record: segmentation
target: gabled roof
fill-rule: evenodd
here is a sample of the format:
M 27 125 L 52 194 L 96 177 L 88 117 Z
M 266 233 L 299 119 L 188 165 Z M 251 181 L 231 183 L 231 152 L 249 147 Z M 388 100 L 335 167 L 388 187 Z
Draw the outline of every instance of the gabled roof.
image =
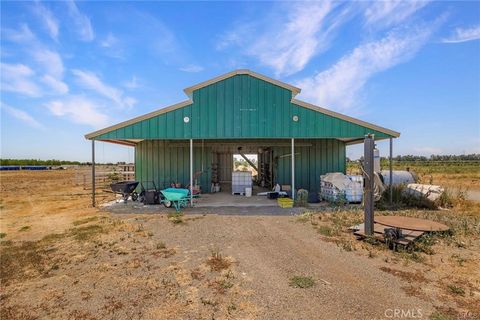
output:
M 234 76 L 237 75 L 248 75 L 273 84 L 284 88 L 288 90 L 292 91 L 293 95 L 294 96 L 300 93 L 301 89 L 286 83 L 277 80 L 257 73 L 247 69 L 238 69 L 222 75 L 221 75 L 209 80 L 202 82 L 190 87 L 184 89 L 184 92 L 189 96 L 196 90 Z
M 393 137 L 399 137 L 401 133 L 370 123 L 330 110 L 296 99 L 295 96 L 300 93 L 301 89 L 277 80 L 268 77 L 246 69 L 239 69 L 216 77 L 187 88 L 183 90 L 190 98 L 184 101 L 131 119 L 85 135 L 86 139 L 93 139 L 99 136 L 110 132 L 119 129 L 141 122 L 172 111 L 186 107 L 193 104 L 192 97 L 192 92 L 218 82 L 237 75 L 248 75 L 286 89 L 292 92 L 292 96 L 290 100 L 291 104 L 299 106 L 339 119 L 367 128 L 380 132 Z M 124 143 L 133 145 L 139 141 L 131 140 L 122 140 Z M 115 142 L 112 139 L 108 142 Z

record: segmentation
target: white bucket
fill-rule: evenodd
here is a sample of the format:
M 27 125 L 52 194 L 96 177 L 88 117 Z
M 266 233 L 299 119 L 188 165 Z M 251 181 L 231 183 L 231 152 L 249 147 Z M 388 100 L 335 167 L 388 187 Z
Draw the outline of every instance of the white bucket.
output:
M 251 197 L 252 195 L 252 188 L 248 187 L 246 187 L 245 190 L 245 196 L 247 197 Z

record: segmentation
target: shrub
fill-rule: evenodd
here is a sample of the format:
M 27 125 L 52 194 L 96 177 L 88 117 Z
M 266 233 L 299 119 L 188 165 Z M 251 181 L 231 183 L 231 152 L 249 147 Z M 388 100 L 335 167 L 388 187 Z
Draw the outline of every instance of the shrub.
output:
M 315 280 L 311 277 L 299 276 L 295 276 L 290 279 L 290 286 L 296 288 L 309 288 L 315 285 Z

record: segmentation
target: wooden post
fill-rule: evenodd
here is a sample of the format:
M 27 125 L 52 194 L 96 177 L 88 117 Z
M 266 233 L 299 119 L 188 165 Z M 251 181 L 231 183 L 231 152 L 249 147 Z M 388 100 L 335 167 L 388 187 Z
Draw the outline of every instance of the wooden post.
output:
M 295 162 L 294 143 L 294 138 L 292 138 L 291 141 L 291 175 L 292 179 L 291 186 L 292 196 L 292 200 L 295 200 Z
M 365 178 L 364 207 L 364 220 L 365 234 L 371 236 L 373 235 L 374 225 L 374 199 L 373 195 L 374 185 L 374 149 L 375 145 L 374 140 L 374 135 L 369 134 L 365 136 L 364 145 L 364 174 Z
M 391 206 L 393 203 L 393 192 L 392 188 L 393 182 L 393 171 L 392 167 L 393 167 L 392 161 L 393 155 L 393 138 L 390 138 L 389 159 L 389 201 Z
M 92 140 L 92 206 L 94 207 L 96 206 L 96 202 L 95 195 L 96 197 L 96 192 L 95 187 L 96 189 L 95 172 L 95 140 Z
M 193 208 L 193 139 L 190 139 L 190 203 Z

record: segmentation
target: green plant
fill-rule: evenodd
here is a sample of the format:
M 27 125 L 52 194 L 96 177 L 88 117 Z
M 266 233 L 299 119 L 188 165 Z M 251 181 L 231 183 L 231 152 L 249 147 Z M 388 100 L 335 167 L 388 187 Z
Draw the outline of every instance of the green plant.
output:
M 297 192 L 297 197 L 295 200 L 295 205 L 301 207 L 306 207 L 308 203 L 308 191 L 304 189 L 299 189 Z
M 465 294 L 465 290 L 461 287 L 451 284 L 447 286 L 450 292 L 455 294 L 458 295 L 464 296 Z
M 112 172 L 108 174 L 107 179 L 108 179 L 112 182 L 116 182 L 120 180 L 121 178 L 121 174 L 115 170 L 117 169 L 115 168 L 114 167 L 113 172 Z
M 313 212 L 311 212 L 307 211 L 298 216 L 297 219 L 298 222 L 302 222 L 304 223 L 311 220 L 313 216 Z
M 439 311 L 434 311 L 430 316 L 430 320 L 454 320 L 455 318 L 445 314 Z
M 309 288 L 315 285 L 315 281 L 312 277 L 304 276 L 295 276 L 290 279 L 290 286 L 296 288 Z
M 169 213 L 168 216 L 168 220 L 172 222 L 174 224 L 180 224 L 184 223 L 184 220 L 182 219 L 183 215 L 183 213 L 177 212 L 173 213 Z
M 1 239 L 5 238 L 7 234 L 3 232 L 1 232 L 0 235 L 0 239 Z
M 216 283 L 223 289 L 228 289 L 232 288 L 234 284 L 225 279 L 221 279 L 223 280 L 218 280 Z
M 318 232 L 323 235 L 329 237 L 333 235 L 333 229 L 329 226 L 326 225 L 322 225 L 318 227 Z
M 24 226 L 22 227 L 18 230 L 18 231 L 22 232 L 27 231 L 31 229 L 31 226 Z

